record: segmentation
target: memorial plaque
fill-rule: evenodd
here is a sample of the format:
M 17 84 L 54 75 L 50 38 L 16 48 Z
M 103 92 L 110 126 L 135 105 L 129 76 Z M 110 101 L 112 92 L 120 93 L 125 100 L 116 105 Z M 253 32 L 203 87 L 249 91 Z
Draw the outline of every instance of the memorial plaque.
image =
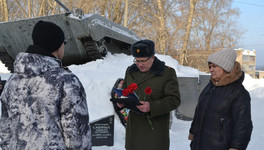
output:
M 114 115 L 111 115 L 92 122 L 90 123 L 92 135 L 92 142 L 93 146 L 102 146 L 104 145 L 109 146 L 113 146 L 114 140 Z

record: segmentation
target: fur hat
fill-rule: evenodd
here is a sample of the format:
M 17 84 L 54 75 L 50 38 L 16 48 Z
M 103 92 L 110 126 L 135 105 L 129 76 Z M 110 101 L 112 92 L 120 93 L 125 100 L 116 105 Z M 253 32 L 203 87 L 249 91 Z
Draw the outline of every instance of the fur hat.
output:
M 40 21 L 35 24 L 32 34 L 33 44 L 36 46 L 43 48 L 48 51 L 51 52 L 53 52 L 60 48 L 65 39 L 65 36 L 63 30 L 57 25 L 51 22 L 48 22 L 40 20 Z
M 153 41 L 145 39 L 146 40 L 141 40 L 136 42 L 133 44 L 132 44 L 131 48 L 131 52 L 134 57 L 149 57 L 154 55 L 155 53 L 155 45 Z
M 230 48 L 226 48 L 209 55 L 209 56 L 207 60 L 208 64 L 210 62 L 220 67 L 226 71 L 229 72 L 234 68 L 234 66 L 237 56 L 236 51 Z

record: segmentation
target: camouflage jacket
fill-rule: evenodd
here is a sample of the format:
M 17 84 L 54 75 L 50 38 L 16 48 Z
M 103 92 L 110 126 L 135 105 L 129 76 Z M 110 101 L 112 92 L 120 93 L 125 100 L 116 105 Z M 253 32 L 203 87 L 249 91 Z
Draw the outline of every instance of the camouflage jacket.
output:
M 68 149 L 79 150 L 91 150 L 91 133 L 89 123 L 89 117 L 85 91 L 79 79 L 72 73 L 61 65 L 61 61 L 55 58 L 37 54 L 27 53 L 19 53 L 14 63 L 14 74 L 11 75 L 6 84 L 1 96 L 2 108 L 2 113 L 0 123 L 0 135 L 1 141 L 0 145 L 3 150 L 64 150 Z

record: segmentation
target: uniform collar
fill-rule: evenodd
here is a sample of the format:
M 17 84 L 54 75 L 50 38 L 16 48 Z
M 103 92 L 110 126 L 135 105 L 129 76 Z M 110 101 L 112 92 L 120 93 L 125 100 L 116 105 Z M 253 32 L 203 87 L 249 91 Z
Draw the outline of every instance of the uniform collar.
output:
M 165 64 L 165 62 L 161 61 L 155 56 L 154 61 L 150 69 L 150 72 L 155 75 L 157 76 L 161 76 L 164 72 Z M 140 71 L 137 66 L 138 65 L 134 64 L 130 66 L 128 71 L 129 71 L 130 74 L 134 72 L 136 72 Z

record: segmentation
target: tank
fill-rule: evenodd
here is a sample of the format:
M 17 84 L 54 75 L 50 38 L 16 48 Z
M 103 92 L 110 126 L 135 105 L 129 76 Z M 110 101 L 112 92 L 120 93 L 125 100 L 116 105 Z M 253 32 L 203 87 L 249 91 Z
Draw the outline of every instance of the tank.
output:
M 4 22 L 0 23 L 0 59 L 11 72 L 13 72 L 13 62 L 16 56 L 20 52 L 25 52 L 30 44 L 33 44 L 31 36 L 34 25 L 40 20 L 49 21 L 53 22 L 57 24 L 63 29 L 67 43 L 63 60 L 63 64 L 67 66 L 74 64 L 82 64 L 98 59 L 103 58 L 108 52 L 115 53 L 124 53 L 129 55 L 131 54 L 130 49 L 131 44 L 139 40 L 139 37 L 135 35 L 132 31 L 125 27 L 121 25 L 115 23 L 99 15 L 95 14 L 88 14 L 84 15 L 80 9 L 75 9 L 74 13 L 68 10 L 63 4 L 59 3 L 63 7 L 68 11 L 66 13 L 53 15 L 8 22 Z M 58 0 L 55 1 L 59 2 Z

